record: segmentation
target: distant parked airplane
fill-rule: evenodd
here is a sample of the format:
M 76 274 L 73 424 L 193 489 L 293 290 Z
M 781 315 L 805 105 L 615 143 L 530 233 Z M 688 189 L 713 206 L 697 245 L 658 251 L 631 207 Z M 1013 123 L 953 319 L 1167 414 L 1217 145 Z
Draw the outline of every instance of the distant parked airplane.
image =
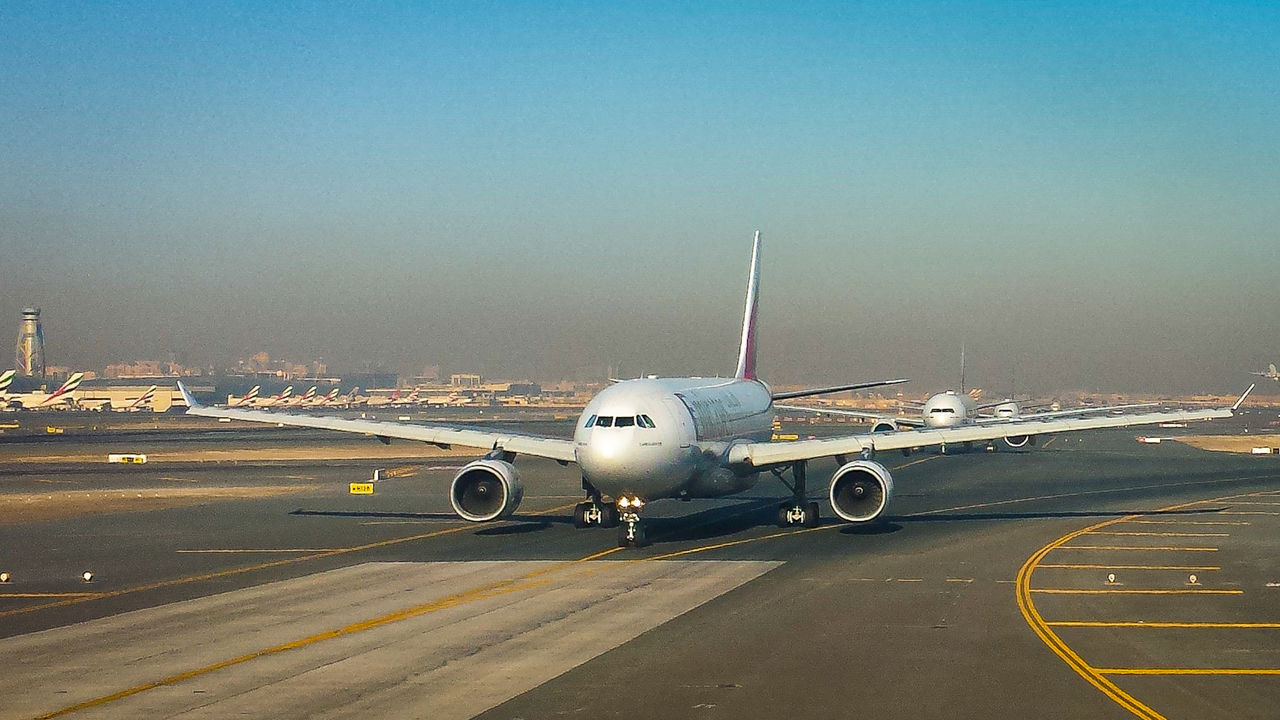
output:
M 258 397 L 260 390 L 260 385 L 255 385 L 243 396 L 235 399 L 229 403 L 229 407 L 246 406 L 250 406 L 254 404 Z
M 152 385 L 138 398 L 133 401 L 130 405 L 118 409 L 119 412 L 137 412 L 142 410 L 152 403 L 158 387 L 157 385 Z

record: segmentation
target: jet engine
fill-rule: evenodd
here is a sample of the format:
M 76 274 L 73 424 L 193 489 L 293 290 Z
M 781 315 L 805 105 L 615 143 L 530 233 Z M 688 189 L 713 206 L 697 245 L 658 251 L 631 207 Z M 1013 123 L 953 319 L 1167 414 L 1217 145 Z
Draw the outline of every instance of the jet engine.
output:
M 877 419 L 873 425 L 871 431 L 872 433 L 891 432 L 899 430 L 899 426 L 894 420 L 888 419 Z
M 869 522 L 878 518 L 887 507 L 893 493 L 893 482 L 890 472 L 881 464 L 868 460 L 857 460 L 845 464 L 838 469 L 831 479 L 829 494 L 831 505 L 838 516 L 849 522 Z
M 516 511 L 522 499 L 523 486 L 516 469 L 511 463 L 493 459 L 482 459 L 467 464 L 452 480 L 450 492 L 450 500 L 455 513 L 464 519 L 475 522 L 484 522 L 508 517 Z
M 1007 436 L 1003 438 L 1004 443 L 1009 447 L 1015 449 L 1030 445 L 1034 447 L 1036 441 L 1034 435 L 1019 435 L 1015 436 Z

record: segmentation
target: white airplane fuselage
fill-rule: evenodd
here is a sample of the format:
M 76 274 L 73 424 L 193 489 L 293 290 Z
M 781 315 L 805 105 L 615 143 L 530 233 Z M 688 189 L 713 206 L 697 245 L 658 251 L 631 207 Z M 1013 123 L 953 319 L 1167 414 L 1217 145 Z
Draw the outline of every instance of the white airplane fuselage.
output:
M 969 395 L 948 391 L 933 395 L 924 404 L 922 413 L 924 426 L 932 428 L 949 428 L 970 423 L 977 414 L 977 405 Z
M 758 479 L 758 471 L 735 472 L 722 461 L 728 448 L 734 441 L 769 441 L 772 432 L 773 412 L 771 390 L 761 381 L 729 378 L 671 378 L 626 380 L 604 389 L 588 403 L 578 420 L 574 435 L 575 457 L 585 479 L 601 492 L 614 497 L 639 497 L 644 499 L 714 497 L 732 494 L 752 487 Z

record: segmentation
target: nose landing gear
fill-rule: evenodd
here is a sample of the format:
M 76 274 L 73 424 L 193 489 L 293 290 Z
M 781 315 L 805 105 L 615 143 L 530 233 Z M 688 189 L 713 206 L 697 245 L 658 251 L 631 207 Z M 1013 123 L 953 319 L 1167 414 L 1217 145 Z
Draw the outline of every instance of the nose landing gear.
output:
M 643 547 L 649 544 L 646 527 L 639 513 L 644 504 L 643 500 L 638 497 L 624 497 L 619 498 L 617 504 L 619 519 L 621 523 L 618 543 L 619 547 Z

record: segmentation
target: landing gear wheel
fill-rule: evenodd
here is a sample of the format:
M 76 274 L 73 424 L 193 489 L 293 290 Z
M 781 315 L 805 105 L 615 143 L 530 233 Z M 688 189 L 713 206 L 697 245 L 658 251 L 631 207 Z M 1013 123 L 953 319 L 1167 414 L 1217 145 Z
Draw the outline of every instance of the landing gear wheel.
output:
M 791 522 L 788 515 L 792 506 L 784 504 L 779 506 L 776 519 L 777 525 L 782 528 L 790 526 Z
M 573 515 L 574 527 L 580 529 L 587 528 L 590 524 L 587 518 L 587 514 L 591 508 L 591 502 L 578 503 L 574 508 Z
M 619 513 L 616 503 L 600 503 L 600 509 L 601 515 L 600 526 L 606 528 L 613 528 L 618 526 L 619 522 Z
M 815 528 L 819 526 L 820 521 L 819 510 L 819 506 L 817 502 L 809 502 L 805 507 L 803 523 L 803 527 L 808 528 Z

